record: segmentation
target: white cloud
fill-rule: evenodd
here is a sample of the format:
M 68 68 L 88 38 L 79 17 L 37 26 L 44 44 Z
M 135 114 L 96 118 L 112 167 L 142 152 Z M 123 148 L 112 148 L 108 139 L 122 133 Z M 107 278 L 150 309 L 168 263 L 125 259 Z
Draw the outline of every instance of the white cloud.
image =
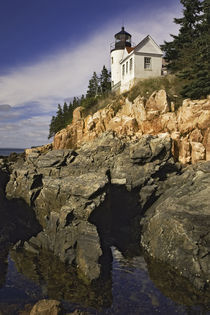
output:
M 47 143 L 48 129 L 50 118 L 49 116 L 34 116 L 33 118 L 23 119 L 17 122 L 10 123 L 6 123 L 0 126 L 0 147 L 5 147 L 10 148 L 14 147 L 19 148 L 25 148 L 30 147 L 34 145 L 41 145 Z
M 84 42 L 73 49 L 66 47 L 49 56 L 45 56 L 42 60 L 31 65 L 17 68 L 6 75 L 0 76 L 0 104 L 10 104 L 16 111 L 11 111 L 11 117 L 16 118 L 19 114 L 19 121 L 7 122 L 3 125 L 5 131 L 1 128 L 1 134 L 0 147 L 14 146 L 17 147 L 17 144 L 22 147 L 45 143 L 50 120 L 50 112 L 56 112 L 58 102 L 62 103 L 65 98 L 80 95 L 86 91 L 88 80 L 94 71 L 99 72 L 104 64 L 109 68 L 109 50 L 110 44 L 114 39 L 113 35 L 120 29 L 121 24 L 117 18 L 113 23 L 102 30 L 98 30 L 93 34 Z M 173 22 L 173 17 L 178 15 L 180 11 L 179 7 L 175 8 L 169 8 L 163 12 L 152 12 L 144 17 L 140 11 L 129 17 L 129 23 L 126 23 L 126 28 L 133 36 L 133 40 L 137 43 L 149 33 L 157 43 L 163 43 L 164 39 L 169 39 L 169 33 L 177 33 L 177 27 Z M 35 103 L 39 104 L 32 107 L 26 104 Z M 24 111 L 27 116 L 36 116 L 28 119 L 24 115 Z M 5 117 L 8 119 L 9 111 Z M 6 128 L 10 127 L 10 133 Z M 4 117 L 2 115 L 0 123 Z M 40 125 L 37 127 L 38 120 Z M 15 132 L 18 128 L 18 133 Z

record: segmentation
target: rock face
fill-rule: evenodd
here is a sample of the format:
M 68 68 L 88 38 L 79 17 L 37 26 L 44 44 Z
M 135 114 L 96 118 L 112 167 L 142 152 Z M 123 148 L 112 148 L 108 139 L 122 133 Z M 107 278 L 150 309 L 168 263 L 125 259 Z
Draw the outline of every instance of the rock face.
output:
M 151 256 L 174 267 L 185 277 L 189 278 L 192 283 L 199 289 L 208 285 L 210 280 L 210 221 L 210 162 L 206 162 L 195 167 L 189 167 L 179 176 L 173 176 L 164 182 L 162 188 L 164 192 L 161 196 L 146 213 L 145 217 L 141 223 L 143 227 L 141 241 L 143 246 Z
M 209 241 L 210 195 L 209 186 L 210 161 L 182 169 L 179 163 L 175 163 L 171 153 L 172 147 L 172 142 L 168 133 L 153 135 L 144 135 L 139 139 L 126 140 L 117 136 L 112 132 L 108 132 L 83 145 L 77 150 L 67 149 L 53 150 L 43 154 L 34 151 L 27 155 L 25 161 L 13 165 L 13 170 L 6 188 L 7 198 L 20 198 L 33 208 L 43 230 L 22 245 L 25 250 L 35 254 L 47 251 L 54 253 L 62 262 L 76 266 L 79 276 L 90 281 L 97 279 L 107 272 L 103 267 L 111 264 L 111 246 L 117 247 L 122 253 L 128 251 L 134 245 L 139 247 L 140 243 L 150 255 L 159 260 L 170 265 L 187 278 L 198 288 L 207 288 L 209 281 L 209 256 L 210 248 Z M 191 139 L 200 140 L 200 134 L 195 130 Z
M 165 90 L 160 90 L 153 93 L 146 102 L 139 95 L 132 104 L 127 99 L 121 100 L 117 106 L 113 103 L 91 115 L 84 118 L 82 114 L 83 109 L 81 107 L 77 108 L 74 114 L 73 123 L 66 128 L 57 133 L 54 138 L 53 145 L 54 149 L 76 148 L 80 147 L 83 143 L 92 140 L 101 134 L 106 131 L 114 131 L 120 138 L 141 138 L 142 135 L 147 134 L 158 135 L 156 134 L 168 132 L 173 140 L 173 154 L 176 159 L 184 164 L 188 164 L 210 159 L 210 99 L 192 101 L 188 99 L 184 101 L 182 105 L 177 112 L 172 111 L 174 107 L 169 104 Z
M 131 241 L 133 228 L 136 223 L 135 218 L 143 212 L 146 205 L 155 198 L 159 180 L 168 173 L 178 170 L 171 156 L 171 138 L 166 134 L 155 136 L 143 136 L 140 141 L 125 142 L 110 133 L 105 133 L 94 141 L 83 145 L 78 151 L 68 150 L 53 150 L 45 154 L 33 153 L 27 155 L 26 160 L 22 165 L 14 168 L 6 188 L 7 198 L 22 198 L 29 205 L 35 209 L 36 215 L 44 230 L 24 244 L 25 249 L 38 253 L 40 249 L 49 250 L 66 263 L 77 265 L 80 273 L 90 280 L 98 278 L 101 273 L 101 260 L 111 259 L 110 252 L 111 241 L 114 237 L 121 248 Z

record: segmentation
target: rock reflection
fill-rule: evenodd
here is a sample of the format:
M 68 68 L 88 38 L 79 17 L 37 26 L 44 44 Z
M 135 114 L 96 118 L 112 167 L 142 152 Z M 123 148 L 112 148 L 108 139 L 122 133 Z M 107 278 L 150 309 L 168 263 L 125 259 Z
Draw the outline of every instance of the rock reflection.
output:
M 7 260 L 8 252 L 9 251 L 8 247 L 1 247 L 0 245 L 0 287 L 1 289 L 4 285 L 6 281 L 6 276 L 8 268 L 8 264 Z
M 210 287 L 203 291 L 196 290 L 188 280 L 179 275 L 176 271 L 165 264 L 159 262 L 154 260 L 147 256 L 144 257 L 147 263 L 148 272 L 151 279 L 159 290 L 167 297 L 171 299 L 176 303 L 191 307 L 192 306 L 199 305 L 205 311 L 210 309 Z
M 96 281 L 90 285 L 85 284 L 84 282 L 77 277 L 77 273 L 75 268 L 71 266 L 67 266 L 63 263 L 51 253 L 42 252 L 38 255 L 33 254 L 28 252 L 23 249 L 11 250 L 11 259 L 15 262 L 17 270 L 25 276 L 39 285 L 42 289 L 42 294 L 52 299 L 63 300 L 67 301 L 71 303 L 76 303 L 83 307 L 93 307 L 99 310 L 105 307 L 109 307 L 112 303 L 112 282 L 110 276 L 109 279 Z

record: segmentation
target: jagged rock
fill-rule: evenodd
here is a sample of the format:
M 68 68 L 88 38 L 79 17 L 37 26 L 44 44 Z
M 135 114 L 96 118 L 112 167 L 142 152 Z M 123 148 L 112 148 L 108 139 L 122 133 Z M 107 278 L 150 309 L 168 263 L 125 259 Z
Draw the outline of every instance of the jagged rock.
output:
M 101 273 L 101 260 L 106 252 L 110 258 L 109 252 L 101 242 L 101 234 L 105 233 L 100 218 L 104 217 L 108 228 L 114 223 L 113 216 L 117 218 L 118 207 L 123 209 L 122 223 L 125 230 L 132 230 L 127 224 L 133 220 L 136 215 L 140 214 L 148 200 L 150 194 L 145 192 L 139 197 L 139 190 L 146 185 L 155 186 L 164 172 L 169 173 L 177 170 L 171 155 L 171 140 L 168 134 L 163 134 L 158 136 L 146 135 L 139 141 L 124 141 L 110 132 L 102 135 L 93 141 L 85 144 L 77 151 L 69 150 L 53 150 L 35 157 L 33 152 L 29 154 L 23 164 L 16 169 L 15 165 L 6 189 L 8 198 L 22 198 L 34 209 L 43 229 L 37 236 L 24 243 L 25 250 L 36 253 L 42 250 L 50 250 L 65 263 L 78 265 L 78 271 L 91 281 L 99 277 Z M 111 185 L 123 187 L 125 196 L 130 191 L 136 190 L 132 197 L 133 201 L 129 201 L 130 207 L 130 213 L 126 215 L 127 200 L 122 205 L 119 199 L 121 192 L 113 192 Z M 156 189 L 151 191 L 151 195 L 155 195 Z M 117 211 L 114 216 L 109 210 Z M 118 205 L 114 200 L 116 195 Z
M 210 162 L 206 162 L 195 167 L 190 167 L 184 171 L 181 176 L 174 176 L 170 178 L 164 183 L 162 188 L 164 192 L 161 196 L 146 213 L 146 217 L 141 222 L 143 228 L 142 233 L 141 244 L 152 257 L 168 264 L 179 271 L 185 277 L 189 279 L 199 289 L 209 285 L 210 277 L 210 272 L 209 268 L 210 262 L 210 206 Z
M 160 113 L 165 113 L 169 111 L 169 107 L 167 98 L 167 94 L 166 94 L 165 90 L 160 90 L 158 91 L 154 91 L 146 103 L 146 105 L 145 107 L 148 112 L 152 111 L 156 111 Z
M 174 162 L 171 153 L 172 141 L 168 133 L 157 135 L 144 135 L 139 139 L 133 139 L 129 141 L 110 132 L 103 134 L 92 142 L 88 142 L 76 151 L 68 150 L 54 150 L 44 154 L 38 154 L 35 159 L 34 153 L 28 155 L 26 160 L 22 160 L 22 166 L 18 163 L 13 165 L 13 170 L 6 188 L 8 198 L 21 198 L 32 206 L 43 229 L 37 236 L 24 243 L 24 249 L 34 254 L 47 250 L 53 253 L 66 264 L 76 265 L 80 277 L 92 281 L 100 277 L 103 271 L 103 261 L 108 266 L 111 262 L 110 246 L 113 244 L 125 252 L 132 242 L 139 242 L 140 234 L 139 219 L 146 212 L 146 217 L 141 222 L 143 230 L 142 239 L 142 245 L 152 256 L 167 263 L 181 272 L 197 287 L 202 288 L 206 285 L 209 278 L 209 272 L 207 266 L 209 262 L 209 230 L 209 163 L 203 163 L 196 167 L 183 170 L 180 176 L 180 166 Z M 196 130 L 191 139 L 195 139 Z M 178 140 L 181 135 L 177 134 Z
M 73 115 L 73 121 L 74 123 L 83 118 L 83 114 L 84 108 L 80 106 L 81 107 L 78 107 L 74 110 Z
M 78 237 L 77 241 L 76 262 L 78 266 L 78 267 L 82 273 L 87 279 L 92 280 L 100 277 L 101 272 L 101 266 L 99 263 L 99 259 L 102 255 L 101 245 L 100 243 L 99 236 L 98 234 L 95 226 L 87 222 L 82 222 L 79 226 Z
M 30 315 L 58 315 L 62 314 L 62 311 L 61 302 L 60 302 L 56 300 L 50 300 L 45 299 L 38 301 L 33 307 L 30 313 Z
M 71 125 L 57 133 L 54 138 L 53 145 L 53 149 L 78 148 L 84 143 L 94 139 L 106 131 L 114 131 L 120 138 L 139 139 L 144 135 L 150 134 L 155 135 L 162 133 L 169 133 L 174 141 L 173 145 L 176 149 L 173 152 L 175 158 L 183 164 L 196 163 L 197 159 L 192 158 L 191 142 L 197 142 L 203 145 L 205 152 L 199 156 L 199 160 L 209 160 L 210 150 L 210 138 L 209 134 L 210 122 L 210 100 L 194 100 L 186 99 L 176 112 L 170 112 L 170 107 L 168 103 L 166 92 L 163 90 L 153 92 L 145 105 L 145 99 L 138 96 L 132 103 L 125 99 L 120 101 L 116 111 L 116 104 L 110 104 L 106 107 L 85 118 L 82 118 L 82 108 L 76 109 L 75 116 Z
M 205 159 L 205 147 L 201 144 L 203 143 L 197 142 L 191 142 L 191 147 L 192 151 L 191 156 L 192 154 L 192 164 L 194 164 Z
M 51 143 L 46 145 L 35 147 L 33 147 L 29 149 L 25 149 L 25 152 L 26 156 L 30 154 L 30 155 L 34 153 L 35 154 L 44 154 L 49 151 L 53 149 L 52 144 L 53 143 Z
M 210 128 L 209 128 L 205 131 L 204 135 L 204 139 L 203 142 L 204 146 L 206 149 L 206 160 L 209 161 L 210 159 Z

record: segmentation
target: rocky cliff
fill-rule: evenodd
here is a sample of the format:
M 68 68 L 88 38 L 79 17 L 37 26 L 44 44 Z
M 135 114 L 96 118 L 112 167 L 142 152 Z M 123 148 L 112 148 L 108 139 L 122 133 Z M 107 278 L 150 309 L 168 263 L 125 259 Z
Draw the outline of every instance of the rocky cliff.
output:
M 31 227 L 31 208 L 41 226 L 41 231 L 38 222 L 31 238 L 17 244 L 16 248 L 21 248 L 36 255 L 41 255 L 46 251 L 52 253 L 65 263 L 75 267 L 79 276 L 87 281 L 95 280 L 110 272 L 112 258 L 111 247 L 114 246 L 124 254 L 137 255 L 142 247 L 151 257 L 168 266 L 187 279 L 198 289 L 209 290 L 210 274 L 209 268 L 210 262 L 210 206 L 210 111 L 210 100 L 191 101 L 186 99 L 176 113 L 173 104 L 169 104 L 165 91 L 153 92 L 147 102 L 139 96 L 132 103 L 122 98 L 119 104 L 114 103 L 86 118 L 82 118 L 82 108 L 77 108 L 74 112 L 73 123 L 55 135 L 53 144 L 39 148 L 26 150 L 26 155 L 11 164 L 4 162 L 0 168 L 0 174 L 7 175 L 0 184 L 2 198 L 6 184 L 6 198 L 24 202 L 27 207 L 21 207 L 21 212 L 16 213 L 20 220 L 15 220 L 15 224 L 20 221 L 23 226 Z M 24 221 L 24 211 L 28 214 L 28 222 Z M 182 164 L 194 164 L 185 168 Z M 28 236 L 21 239 L 26 240 Z
M 140 139 L 142 135 L 147 134 L 155 135 L 167 132 L 171 137 L 173 141 L 172 146 L 172 151 L 175 158 L 183 164 L 195 163 L 201 161 L 210 160 L 210 100 L 194 100 L 186 99 L 176 112 L 174 110 L 174 104 L 169 102 L 165 91 L 161 90 L 153 93 L 147 101 L 139 96 L 131 103 L 126 98 L 122 98 L 118 103 L 114 102 L 106 107 L 83 119 L 83 109 L 80 107 L 74 111 L 73 121 L 71 125 L 57 133 L 54 138 L 53 145 L 54 149 L 77 148 L 81 146 L 84 142 L 92 140 L 104 132 L 112 130 L 121 138 L 134 139 Z
M 172 142 L 168 133 L 156 135 L 144 135 L 139 139 L 127 140 L 118 136 L 113 132 L 105 132 L 94 140 L 82 145 L 78 150 L 66 149 L 53 150 L 46 153 L 31 152 L 22 163 L 13 165 L 13 170 L 6 188 L 7 198 L 20 198 L 33 208 L 39 221 L 43 227 L 42 231 L 23 244 L 19 243 L 27 251 L 38 254 L 44 250 L 52 252 L 63 262 L 76 266 L 79 276 L 91 281 L 103 276 L 111 266 L 111 246 L 116 246 L 123 254 L 138 255 L 141 246 L 154 258 L 171 266 L 186 278 L 196 287 L 200 289 L 208 289 L 210 276 L 209 272 L 210 256 L 209 221 L 210 215 L 209 202 L 210 190 L 210 161 L 183 169 L 179 163 L 175 163 L 171 153 Z
M 24 245 L 27 250 L 36 251 L 40 249 L 50 250 L 64 262 L 76 264 L 81 272 L 91 280 L 97 278 L 101 274 L 102 260 L 110 260 L 110 248 L 114 239 L 120 248 L 129 248 L 128 243 L 133 239 L 132 230 L 139 234 L 138 229 L 132 227 L 136 225 L 136 217 L 142 213 L 147 203 L 156 198 L 157 183 L 160 177 L 177 170 L 171 155 L 171 141 L 167 134 L 156 136 L 145 136 L 139 141 L 126 142 L 113 135 L 113 133 L 105 133 L 94 141 L 86 144 L 76 151 L 70 149 L 60 150 L 52 150 L 45 154 L 33 153 L 27 155 L 26 160 L 21 166 L 15 166 L 6 188 L 7 198 L 21 198 L 29 205 L 34 208 L 36 215 L 44 230 Z M 139 190 L 147 185 L 147 189 L 143 189 L 139 196 Z

